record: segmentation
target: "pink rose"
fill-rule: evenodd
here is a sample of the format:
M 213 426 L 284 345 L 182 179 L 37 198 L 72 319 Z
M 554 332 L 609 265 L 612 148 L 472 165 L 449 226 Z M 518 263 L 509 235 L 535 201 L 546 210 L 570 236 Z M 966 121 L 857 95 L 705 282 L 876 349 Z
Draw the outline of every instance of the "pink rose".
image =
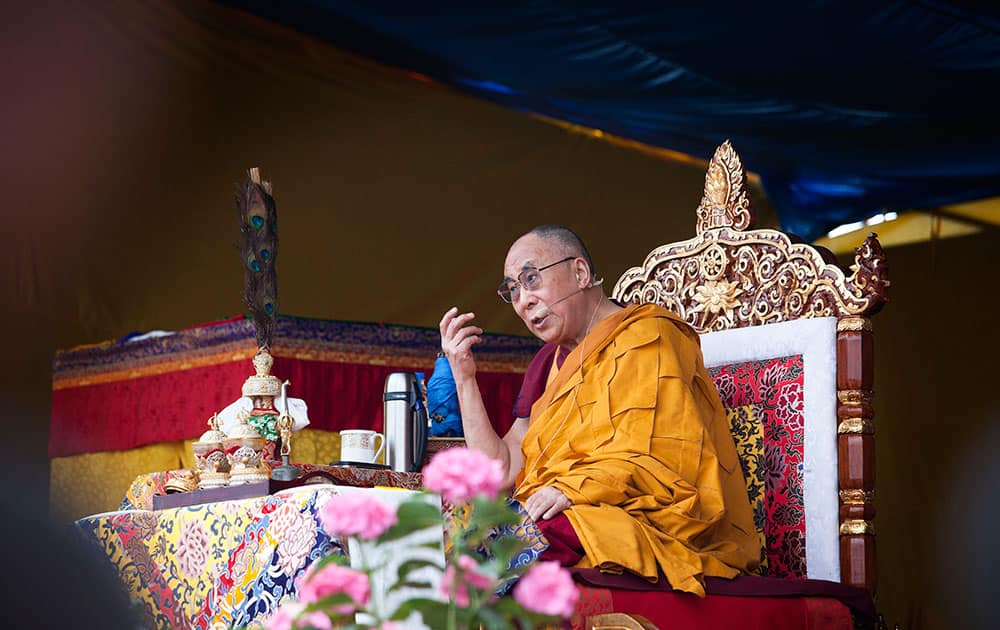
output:
M 266 630 L 291 630 L 293 626 L 293 622 L 299 613 L 304 609 L 304 605 L 298 602 L 291 601 L 277 608 L 265 624 Z
M 454 565 L 448 564 L 443 573 L 439 587 L 440 593 L 445 597 L 454 599 L 456 606 L 463 608 L 468 606 L 470 602 L 468 588 L 464 582 L 456 580 L 456 573 Z M 454 587 L 454 593 L 451 592 Z
M 340 593 L 347 594 L 353 601 L 355 605 L 349 604 L 336 605 L 332 611 L 337 614 L 350 614 L 357 608 L 364 607 L 368 602 L 370 594 L 370 587 L 369 578 L 365 573 L 331 563 L 316 571 L 310 566 L 300 580 L 298 586 L 298 593 L 300 601 L 307 604 L 314 603 L 328 596 Z
M 452 448 L 438 452 L 423 470 L 423 483 L 426 488 L 439 494 L 447 501 L 454 504 L 468 501 L 477 496 L 484 496 L 489 499 L 496 498 L 504 478 L 504 472 L 502 464 L 479 451 L 465 448 Z
M 313 611 L 302 616 L 297 619 L 294 626 L 296 628 L 312 628 L 316 630 L 333 630 L 333 626 L 329 616 L 321 611 Z
M 310 627 L 320 630 L 332 630 L 332 623 L 327 615 L 319 611 L 315 611 L 299 617 L 306 606 L 302 603 L 293 601 L 285 604 L 278 608 L 266 622 L 265 627 L 269 630 L 290 630 Z
M 454 597 L 456 605 L 463 608 L 470 604 L 469 586 L 479 590 L 484 590 L 492 589 L 494 585 L 494 578 L 477 571 L 479 564 L 471 557 L 463 554 L 457 561 L 458 571 L 454 564 L 449 563 L 443 573 L 439 588 L 442 595 L 446 597 L 452 597 L 451 589 L 455 588 Z
M 474 588 L 481 590 L 492 589 L 494 580 L 491 577 L 478 572 L 479 564 L 471 557 L 467 555 L 461 555 L 456 563 L 463 572 L 462 576 L 466 582 Z
M 375 539 L 399 521 L 394 508 L 375 498 L 361 493 L 351 493 L 331 497 L 320 510 L 319 515 L 320 522 L 328 534 L 346 536 L 357 535 L 364 539 Z
M 570 574 L 556 562 L 540 562 L 532 566 L 525 575 L 520 578 L 513 590 L 513 595 L 516 601 L 530 611 L 566 618 L 571 617 L 580 595 Z

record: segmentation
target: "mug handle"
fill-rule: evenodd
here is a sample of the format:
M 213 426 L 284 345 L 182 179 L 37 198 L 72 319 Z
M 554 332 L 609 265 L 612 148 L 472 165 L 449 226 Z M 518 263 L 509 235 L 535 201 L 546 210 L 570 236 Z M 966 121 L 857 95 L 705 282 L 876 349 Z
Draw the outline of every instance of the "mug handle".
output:
M 380 433 L 375 433 L 374 438 L 378 439 L 380 443 L 378 449 L 373 457 L 372 461 L 373 463 L 377 462 L 380 457 L 383 453 L 385 445 L 385 439 L 384 434 Z

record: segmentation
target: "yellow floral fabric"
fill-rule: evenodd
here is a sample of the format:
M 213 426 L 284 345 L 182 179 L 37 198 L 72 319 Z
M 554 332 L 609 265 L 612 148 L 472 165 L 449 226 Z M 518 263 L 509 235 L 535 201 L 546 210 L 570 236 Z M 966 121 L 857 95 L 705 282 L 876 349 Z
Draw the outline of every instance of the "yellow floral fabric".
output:
M 53 518 L 61 522 L 71 521 L 86 515 L 117 509 L 135 477 L 141 473 L 154 470 L 171 470 L 186 467 L 183 462 L 185 442 L 171 442 L 150 445 L 124 451 L 112 451 L 53 458 L 50 462 L 50 512 Z
M 756 515 L 765 513 L 765 488 L 763 484 L 753 482 L 763 476 L 762 447 L 764 440 L 762 421 L 755 417 L 755 407 L 750 405 L 725 410 L 731 426 L 739 429 L 732 432 L 744 475 L 752 511 L 755 516 L 755 528 L 757 532 L 761 550 L 760 564 L 754 572 L 766 576 L 768 572 L 767 542 L 763 522 L 759 523 Z

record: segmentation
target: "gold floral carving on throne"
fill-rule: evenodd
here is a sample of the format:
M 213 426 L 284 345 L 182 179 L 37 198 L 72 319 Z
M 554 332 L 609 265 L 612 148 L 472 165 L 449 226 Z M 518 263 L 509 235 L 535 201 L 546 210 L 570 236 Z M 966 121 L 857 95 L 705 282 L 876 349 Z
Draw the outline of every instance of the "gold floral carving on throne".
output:
M 814 246 L 795 242 L 788 235 L 773 229 L 753 229 L 754 217 L 749 203 L 744 165 L 728 140 L 717 149 L 708 167 L 703 198 L 697 209 L 697 237 L 653 250 L 642 266 L 628 269 L 615 284 L 613 296 L 624 303 L 658 303 L 678 314 L 700 333 L 778 322 L 807 317 L 874 314 L 886 300 L 888 281 L 884 252 L 874 235 L 870 235 L 856 252 L 849 277 L 834 262 L 831 254 L 827 260 Z

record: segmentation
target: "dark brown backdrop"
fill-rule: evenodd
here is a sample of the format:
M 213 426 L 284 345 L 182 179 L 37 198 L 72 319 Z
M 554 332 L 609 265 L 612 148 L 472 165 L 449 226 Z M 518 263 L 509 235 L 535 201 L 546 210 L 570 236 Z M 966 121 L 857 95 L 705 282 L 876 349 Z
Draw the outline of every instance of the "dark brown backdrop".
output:
M 7 14 L 0 40 L 4 195 L 3 283 L 4 381 L 8 482 L 28 489 L 38 511 L 47 505 L 47 426 L 52 354 L 56 349 L 116 338 L 130 331 L 178 328 L 240 313 L 241 266 L 236 253 L 235 186 L 249 166 L 259 166 L 274 185 L 280 216 L 281 312 L 295 315 L 433 326 L 452 304 L 475 310 L 487 331 L 522 334 L 520 324 L 493 294 L 506 248 L 514 237 L 538 223 L 568 223 L 584 236 L 609 284 L 658 244 L 692 236 L 704 169 L 663 161 L 583 137 L 356 58 L 276 26 L 203 2 L 154 3 L 106 2 L 85 5 L 40 3 Z M 996 564 L 996 549 L 985 532 L 997 530 L 995 495 L 998 399 L 993 370 L 997 297 L 992 252 L 1000 243 L 994 234 L 889 250 L 893 301 L 876 320 L 880 610 L 908 627 L 943 628 L 986 619 L 968 597 L 986 590 L 972 575 Z M 763 224 L 774 224 L 773 211 L 757 196 Z

